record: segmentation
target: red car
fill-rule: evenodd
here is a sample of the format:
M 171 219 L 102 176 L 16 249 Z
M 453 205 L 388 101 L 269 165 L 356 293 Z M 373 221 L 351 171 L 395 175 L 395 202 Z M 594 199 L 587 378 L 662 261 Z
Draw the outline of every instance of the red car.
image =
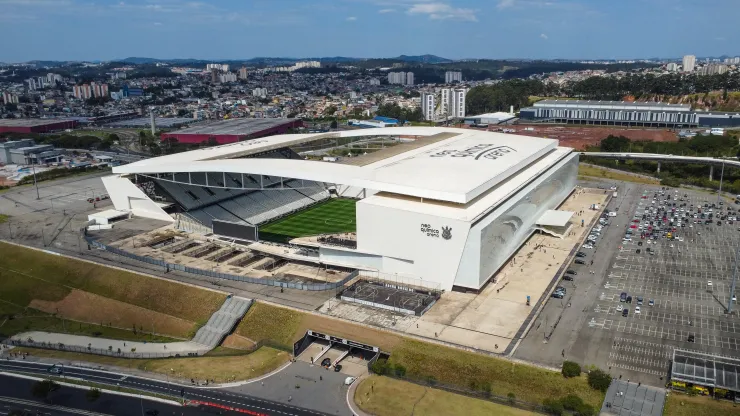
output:
M 639 219 L 635 219 L 631 222 L 635 223 L 639 223 L 641 221 Z
M 631 225 L 630 227 L 631 229 L 635 229 L 638 227 L 635 225 Z

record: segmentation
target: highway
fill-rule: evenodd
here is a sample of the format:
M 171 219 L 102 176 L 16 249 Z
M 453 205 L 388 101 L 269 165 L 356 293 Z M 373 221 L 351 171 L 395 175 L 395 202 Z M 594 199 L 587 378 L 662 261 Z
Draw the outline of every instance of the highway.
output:
M 51 375 L 72 380 L 80 380 L 117 387 L 133 389 L 175 397 L 183 397 L 188 401 L 197 404 L 210 403 L 204 407 L 215 410 L 234 409 L 234 413 L 241 413 L 256 416 L 268 415 L 285 416 L 316 416 L 325 414 L 316 411 L 304 409 L 290 405 L 218 389 L 188 386 L 106 371 L 73 367 L 59 367 L 62 374 L 54 374 L 49 371 L 50 365 L 46 363 L 31 362 L 20 360 L 1 360 L 0 365 L 0 372 L 12 372 L 41 377 L 47 377 Z M 0 396 L 8 396 L 2 386 L 0 390 Z M 109 414 L 133 414 L 129 407 L 127 412 Z M 187 407 L 180 407 L 177 414 Z M 1 381 L 0 386 L 7 384 Z M 198 413 L 184 413 L 188 414 L 200 414 Z M 28 386 L 26 392 L 30 391 Z

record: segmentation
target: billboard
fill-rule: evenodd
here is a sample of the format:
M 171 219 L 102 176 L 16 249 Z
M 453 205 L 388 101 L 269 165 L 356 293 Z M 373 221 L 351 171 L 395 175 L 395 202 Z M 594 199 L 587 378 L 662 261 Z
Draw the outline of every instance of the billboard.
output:
M 247 241 L 258 241 L 258 230 L 256 226 L 247 224 L 241 224 L 223 221 L 215 219 L 211 222 L 213 223 L 213 233 L 219 235 Z

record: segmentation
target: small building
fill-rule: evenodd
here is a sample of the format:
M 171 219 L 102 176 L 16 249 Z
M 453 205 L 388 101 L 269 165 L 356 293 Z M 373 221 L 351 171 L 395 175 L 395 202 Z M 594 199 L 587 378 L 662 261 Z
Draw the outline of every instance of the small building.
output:
M 493 113 L 487 113 L 479 115 L 473 116 L 469 116 L 464 118 L 464 123 L 470 125 L 496 125 L 508 122 L 516 118 L 515 115 L 509 113 L 503 112 L 497 112 Z
M 11 156 L 11 150 L 21 148 L 33 146 L 36 143 L 31 139 L 20 139 L 22 140 L 8 141 L 0 144 L 0 163 L 7 164 L 13 163 Z
M 10 150 L 10 163 L 25 165 L 55 163 L 60 162 L 63 156 L 61 150 L 56 149 L 51 145 L 46 144 L 44 145 L 34 145 L 26 147 L 15 148 Z

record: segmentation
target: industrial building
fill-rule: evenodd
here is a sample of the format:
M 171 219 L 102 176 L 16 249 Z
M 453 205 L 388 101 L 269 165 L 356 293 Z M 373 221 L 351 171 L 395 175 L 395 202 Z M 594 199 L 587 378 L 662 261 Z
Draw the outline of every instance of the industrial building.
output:
M 68 129 L 74 129 L 77 125 L 77 121 L 73 120 L 57 119 L 0 119 L 0 133 L 45 133 L 58 131 Z
M 299 119 L 287 119 L 283 118 L 271 119 L 262 119 L 240 118 L 220 121 L 205 125 L 195 126 L 174 132 L 166 133 L 161 135 L 161 140 L 174 139 L 181 143 L 201 143 L 206 142 L 212 139 L 219 144 L 223 144 L 232 143 L 248 139 L 257 138 L 277 134 L 285 134 L 289 129 L 302 127 L 302 121 Z
M 680 128 L 685 127 L 723 127 L 740 126 L 740 112 L 706 112 L 692 110 L 689 104 L 674 104 L 655 102 L 586 101 L 580 100 L 542 100 L 529 107 L 520 109 L 520 120 L 532 122 L 617 126 Z
M 8 141 L 0 144 L 0 163 L 5 164 L 18 164 L 23 165 L 55 163 L 60 162 L 63 156 L 61 150 L 56 149 L 51 145 L 36 145 L 32 139 L 23 139 L 15 141 Z
M 575 189 L 579 156 L 571 148 L 559 147 L 556 140 L 455 128 L 419 127 L 393 127 L 310 134 L 273 136 L 148 159 L 113 168 L 113 175 L 102 179 L 116 209 L 139 216 L 175 222 L 174 216 L 164 210 L 176 206 L 181 214 L 204 225 L 218 237 L 259 242 L 261 227 L 339 198 L 355 208 L 354 221 L 345 219 L 356 231 L 333 235 L 322 234 L 289 239 L 291 246 L 306 247 L 317 255 L 301 257 L 305 261 L 375 273 L 379 278 L 416 280 L 446 290 L 479 291 L 536 229 L 562 237 L 570 228 L 572 212 L 555 211 Z M 412 142 L 334 163 L 306 159 L 292 149 L 312 143 L 351 138 L 359 140 L 380 136 L 417 138 Z M 316 217 L 311 220 L 324 226 L 336 218 Z

